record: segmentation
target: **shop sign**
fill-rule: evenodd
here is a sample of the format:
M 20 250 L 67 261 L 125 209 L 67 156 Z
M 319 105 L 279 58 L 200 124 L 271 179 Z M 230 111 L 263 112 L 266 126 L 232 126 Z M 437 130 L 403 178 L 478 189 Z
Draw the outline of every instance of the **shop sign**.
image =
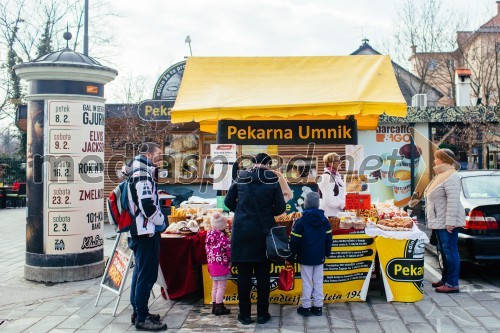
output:
M 147 121 L 171 121 L 171 109 L 173 108 L 175 101 L 159 100 L 145 100 L 140 103 L 138 110 L 138 115 L 142 120 Z
M 184 72 L 186 64 L 186 61 L 182 61 L 168 68 L 160 77 L 155 85 L 153 98 L 157 100 L 166 100 L 175 101 L 177 96 Z
M 115 242 L 115 246 L 111 257 L 108 261 L 104 274 L 101 281 L 101 286 L 116 293 L 120 294 L 124 284 L 128 270 L 130 266 L 130 261 L 133 254 L 132 250 L 128 246 L 127 241 L 127 237 L 123 236 L 123 234 L 117 234 L 117 239 Z
M 240 145 L 261 145 L 265 144 L 282 145 L 305 145 L 310 143 L 321 144 L 357 144 L 357 127 L 356 120 L 322 120 L 300 121 L 291 120 L 275 121 L 248 121 L 220 120 L 218 124 L 217 143 L 232 143 Z
M 376 237 L 375 240 L 380 261 L 381 271 L 383 275 L 387 301 L 408 302 L 415 302 L 421 300 L 423 296 L 424 260 L 425 240 L 421 239 L 393 239 L 382 237 Z

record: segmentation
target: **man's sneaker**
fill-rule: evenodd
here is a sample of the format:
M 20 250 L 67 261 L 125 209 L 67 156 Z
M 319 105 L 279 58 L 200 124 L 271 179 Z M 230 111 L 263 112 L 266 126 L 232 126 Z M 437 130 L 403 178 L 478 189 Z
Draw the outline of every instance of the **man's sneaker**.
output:
M 135 325 L 136 329 L 136 330 L 147 331 L 162 331 L 167 329 L 167 324 L 165 324 L 160 321 L 155 321 L 151 319 L 152 318 L 148 316 L 145 321 L 136 321 Z
M 301 306 L 297 308 L 297 313 L 305 317 L 307 317 L 312 316 L 311 308 L 304 308 Z
M 158 314 L 151 314 L 151 312 L 148 316 L 154 321 L 160 321 L 160 315 Z M 136 313 L 132 313 L 131 318 L 131 323 L 134 324 L 135 324 L 137 316 Z
M 311 313 L 316 316 L 322 316 L 322 307 L 318 307 L 312 306 L 311 309 Z

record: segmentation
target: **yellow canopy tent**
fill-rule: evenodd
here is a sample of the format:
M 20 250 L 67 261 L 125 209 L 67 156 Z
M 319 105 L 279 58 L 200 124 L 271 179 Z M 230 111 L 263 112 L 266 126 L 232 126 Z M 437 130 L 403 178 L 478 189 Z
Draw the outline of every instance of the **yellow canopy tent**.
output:
M 344 119 L 348 116 L 354 115 L 359 130 L 375 129 L 378 123 L 378 116 L 383 113 L 388 115 L 402 117 L 406 116 L 406 104 L 396 80 L 389 56 L 370 55 L 366 56 L 277 57 L 189 57 L 176 101 L 171 113 L 171 123 L 199 122 L 201 131 L 216 133 L 218 120 L 226 119 L 239 120 L 324 120 Z

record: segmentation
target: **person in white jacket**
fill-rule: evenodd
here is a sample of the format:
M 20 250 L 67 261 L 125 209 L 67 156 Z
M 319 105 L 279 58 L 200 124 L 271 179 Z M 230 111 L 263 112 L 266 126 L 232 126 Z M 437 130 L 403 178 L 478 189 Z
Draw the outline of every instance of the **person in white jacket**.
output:
M 335 153 L 328 153 L 323 158 L 325 169 L 318 181 L 318 186 L 321 198 L 319 209 L 325 210 L 325 216 L 335 216 L 345 208 L 346 186 L 341 176 L 338 172 L 340 161 L 340 156 Z
M 442 276 L 441 280 L 431 284 L 437 293 L 459 293 L 459 285 L 460 259 L 458 249 L 458 228 L 465 226 L 465 210 L 460 201 L 461 185 L 461 180 L 456 170 L 458 163 L 456 162 L 454 153 L 448 149 L 440 149 L 434 153 L 434 170 L 436 175 L 424 191 L 424 196 L 426 199 L 426 215 L 427 227 L 434 230 L 436 233 L 438 243 L 437 246 L 442 254 L 443 264 Z

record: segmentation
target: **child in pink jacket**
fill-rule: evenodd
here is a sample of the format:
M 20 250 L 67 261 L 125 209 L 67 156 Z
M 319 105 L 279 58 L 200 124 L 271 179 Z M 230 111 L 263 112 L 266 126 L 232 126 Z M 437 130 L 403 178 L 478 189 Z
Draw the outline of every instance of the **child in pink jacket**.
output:
M 230 268 L 230 241 L 225 231 L 227 227 L 227 220 L 220 212 L 216 212 L 212 215 L 211 222 L 212 230 L 208 231 L 205 246 L 207 255 L 208 269 L 210 275 L 213 281 L 212 290 L 212 313 L 216 315 L 216 316 L 229 314 L 230 310 L 225 307 L 223 303 L 227 280 L 231 277 Z

